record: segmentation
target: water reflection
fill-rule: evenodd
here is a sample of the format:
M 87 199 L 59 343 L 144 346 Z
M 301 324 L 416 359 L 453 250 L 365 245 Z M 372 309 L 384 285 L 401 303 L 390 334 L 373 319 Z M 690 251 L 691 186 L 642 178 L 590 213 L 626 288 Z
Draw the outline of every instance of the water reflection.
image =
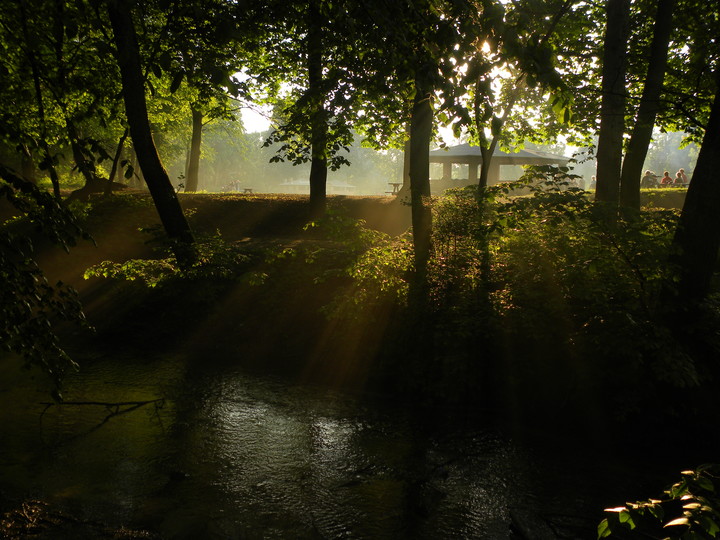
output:
M 39 419 L 48 390 L 5 363 L 1 366 L 0 429 L 6 436 L 0 448 L 0 486 L 5 496 L 18 500 L 31 495 L 67 509 L 79 517 L 158 531 L 164 538 L 494 538 L 510 538 L 510 509 L 525 508 L 544 513 L 553 504 L 547 484 L 560 481 L 556 471 L 546 462 L 540 472 L 533 453 L 500 436 L 480 430 L 427 428 L 416 419 L 383 412 L 321 388 L 294 385 L 229 368 L 192 365 L 180 358 L 115 360 L 95 362 L 69 381 L 65 399 L 76 401 L 138 401 L 165 398 L 163 408 L 143 407 L 107 420 L 99 429 L 94 429 L 108 415 L 104 407 L 52 407 Z M 595 501 L 579 507 L 575 493 L 556 500 L 564 512 L 582 516 Z M 579 525 L 594 527 L 594 517 Z

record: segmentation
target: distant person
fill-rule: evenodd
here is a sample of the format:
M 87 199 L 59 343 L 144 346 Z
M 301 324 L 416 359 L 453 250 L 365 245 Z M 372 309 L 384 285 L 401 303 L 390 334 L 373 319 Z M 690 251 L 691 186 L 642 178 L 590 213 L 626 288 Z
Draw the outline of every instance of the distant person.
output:
M 656 175 L 651 171 L 647 170 L 641 180 L 641 187 L 646 188 L 653 188 L 658 186 L 658 179 Z
M 589 185 L 589 190 L 594 190 L 596 187 L 596 176 L 591 176 L 590 182 Z
M 689 180 L 683 168 L 680 168 L 677 174 L 678 177 L 679 175 L 682 179 L 682 183 L 684 184 L 688 184 L 689 182 Z
M 664 175 L 660 181 L 661 186 L 667 187 L 673 184 L 673 180 L 670 176 L 668 171 L 664 171 Z
M 674 180 L 674 185 L 677 186 L 684 186 L 685 184 L 682 173 L 679 170 L 676 174 L 676 178 Z

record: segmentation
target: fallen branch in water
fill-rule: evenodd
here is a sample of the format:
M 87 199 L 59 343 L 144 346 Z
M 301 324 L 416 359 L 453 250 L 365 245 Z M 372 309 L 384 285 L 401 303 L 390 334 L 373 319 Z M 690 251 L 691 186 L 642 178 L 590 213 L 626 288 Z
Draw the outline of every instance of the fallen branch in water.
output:
M 113 417 L 128 413 L 147 405 L 155 404 L 155 415 L 165 405 L 165 398 L 157 398 L 152 400 L 138 401 L 112 402 L 94 401 L 63 401 L 58 403 L 54 402 L 41 402 L 45 407 L 40 415 L 40 421 L 49 408 L 55 405 L 62 406 L 102 406 L 111 412 L 98 424 L 85 433 L 85 435 L 93 432 L 98 429 L 106 423 Z
M 165 399 L 163 398 L 157 398 L 152 400 L 140 401 L 114 402 L 90 401 L 63 401 L 58 403 L 54 402 L 41 402 L 41 404 L 46 406 L 41 414 L 41 417 L 48 409 L 54 405 L 87 406 L 102 406 L 113 411 L 111 415 L 123 414 L 131 411 L 143 406 L 151 404 L 155 404 L 157 409 L 163 407 Z M 121 407 L 128 407 L 125 409 L 121 410 Z

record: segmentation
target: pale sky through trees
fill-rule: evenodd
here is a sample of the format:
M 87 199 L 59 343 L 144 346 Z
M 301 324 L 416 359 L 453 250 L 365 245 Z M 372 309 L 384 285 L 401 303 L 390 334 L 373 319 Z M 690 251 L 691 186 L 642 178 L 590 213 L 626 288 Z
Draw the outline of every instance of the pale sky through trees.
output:
M 259 112 L 253 109 L 247 108 L 242 108 L 242 118 L 243 124 L 247 133 L 265 132 L 270 127 L 270 122 L 267 117 L 264 116 Z

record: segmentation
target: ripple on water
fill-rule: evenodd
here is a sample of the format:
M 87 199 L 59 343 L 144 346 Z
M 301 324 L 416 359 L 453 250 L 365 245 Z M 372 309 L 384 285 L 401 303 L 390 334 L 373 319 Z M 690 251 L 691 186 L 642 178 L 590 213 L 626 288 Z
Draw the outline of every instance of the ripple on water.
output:
M 168 538 L 395 538 L 509 538 L 509 509 L 537 502 L 539 491 L 556 472 L 539 466 L 532 452 L 486 430 L 429 429 L 407 418 L 363 406 L 351 399 L 316 387 L 295 385 L 226 368 L 190 367 L 180 359 L 168 357 L 154 361 L 110 360 L 94 364 L 68 381 L 66 399 L 116 401 L 168 398 L 162 409 L 141 408 L 101 423 L 107 412 L 103 409 L 62 407 L 47 411 L 40 423 L 41 401 L 47 401 L 47 387 L 0 364 L 0 432 L 7 435 L 0 446 L 0 489 L 18 499 L 29 494 L 63 504 L 80 515 L 114 524 L 152 527 Z

